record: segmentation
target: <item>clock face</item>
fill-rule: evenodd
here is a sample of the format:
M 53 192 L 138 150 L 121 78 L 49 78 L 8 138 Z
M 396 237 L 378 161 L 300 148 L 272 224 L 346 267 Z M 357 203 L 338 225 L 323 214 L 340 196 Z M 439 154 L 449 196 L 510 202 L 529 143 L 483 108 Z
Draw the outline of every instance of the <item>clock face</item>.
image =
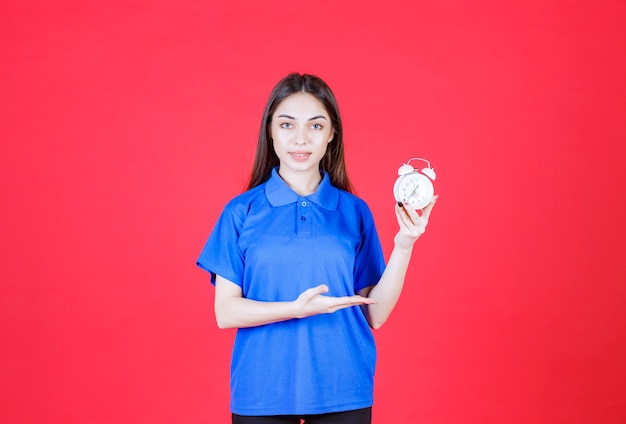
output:
M 394 195 L 397 201 L 405 201 L 417 210 L 423 208 L 429 204 L 434 194 L 434 188 L 432 182 L 424 175 L 416 173 L 412 173 L 407 175 L 402 176 L 396 180 L 394 187 Z

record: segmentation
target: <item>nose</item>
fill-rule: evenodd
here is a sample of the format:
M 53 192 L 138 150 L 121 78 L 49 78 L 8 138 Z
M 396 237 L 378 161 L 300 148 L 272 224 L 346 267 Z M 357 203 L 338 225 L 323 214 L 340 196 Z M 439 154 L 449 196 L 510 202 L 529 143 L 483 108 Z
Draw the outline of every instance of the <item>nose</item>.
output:
M 295 144 L 302 145 L 307 144 L 309 140 L 309 136 L 306 127 L 301 127 L 297 130 L 296 135 Z

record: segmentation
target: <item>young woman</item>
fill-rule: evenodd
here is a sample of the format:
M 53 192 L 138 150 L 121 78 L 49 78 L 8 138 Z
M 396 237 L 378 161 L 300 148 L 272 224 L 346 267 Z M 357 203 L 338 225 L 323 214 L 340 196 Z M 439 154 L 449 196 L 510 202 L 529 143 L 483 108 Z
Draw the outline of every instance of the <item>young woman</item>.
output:
M 388 318 L 400 295 L 414 242 L 423 234 L 436 199 L 419 214 L 403 203 L 394 206 L 399 227 L 391 255 L 386 266 L 371 212 L 364 202 L 354 195 L 345 168 L 342 126 L 336 100 L 330 88 L 319 78 L 309 75 L 291 74 L 281 80 L 272 91 L 263 116 L 255 161 L 247 190 L 226 205 L 198 260 L 198 266 L 210 272 L 215 289 L 215 313 L 219 328 L 237 328 L 231 367 L 231 407 L 233 424 L 301 423 L 370 423 L 376 353 L 371 328 L 379 328 Z

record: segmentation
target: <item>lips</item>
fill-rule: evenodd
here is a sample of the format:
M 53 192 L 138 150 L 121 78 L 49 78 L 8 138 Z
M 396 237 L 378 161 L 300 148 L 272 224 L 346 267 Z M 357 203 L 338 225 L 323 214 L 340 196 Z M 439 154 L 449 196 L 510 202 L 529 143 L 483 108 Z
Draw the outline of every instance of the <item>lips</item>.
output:
M 294 160 L 300 162 L 304 161 L 310 157 L 311 153 L 309 152 L 299 151 L 295 151 L 297 152 L 289 152 L 289 154 L 292 158 Z

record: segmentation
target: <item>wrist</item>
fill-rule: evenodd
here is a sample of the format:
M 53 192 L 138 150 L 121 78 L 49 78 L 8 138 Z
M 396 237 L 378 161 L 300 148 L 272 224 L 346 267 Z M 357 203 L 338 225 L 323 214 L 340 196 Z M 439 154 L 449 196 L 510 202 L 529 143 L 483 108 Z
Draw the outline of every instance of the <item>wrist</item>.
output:
M 394 250 L 411 254 L 416 239 L 411 238 L 403 237 L 398 233 L 394 239 Z
M 394 249 L 393 250 L 400 254 L 403 254 L 409 256 L 413 253 L 412 252 L 414 244 L 412 243 L 399 243 L 396 241 L 394 245 Z

